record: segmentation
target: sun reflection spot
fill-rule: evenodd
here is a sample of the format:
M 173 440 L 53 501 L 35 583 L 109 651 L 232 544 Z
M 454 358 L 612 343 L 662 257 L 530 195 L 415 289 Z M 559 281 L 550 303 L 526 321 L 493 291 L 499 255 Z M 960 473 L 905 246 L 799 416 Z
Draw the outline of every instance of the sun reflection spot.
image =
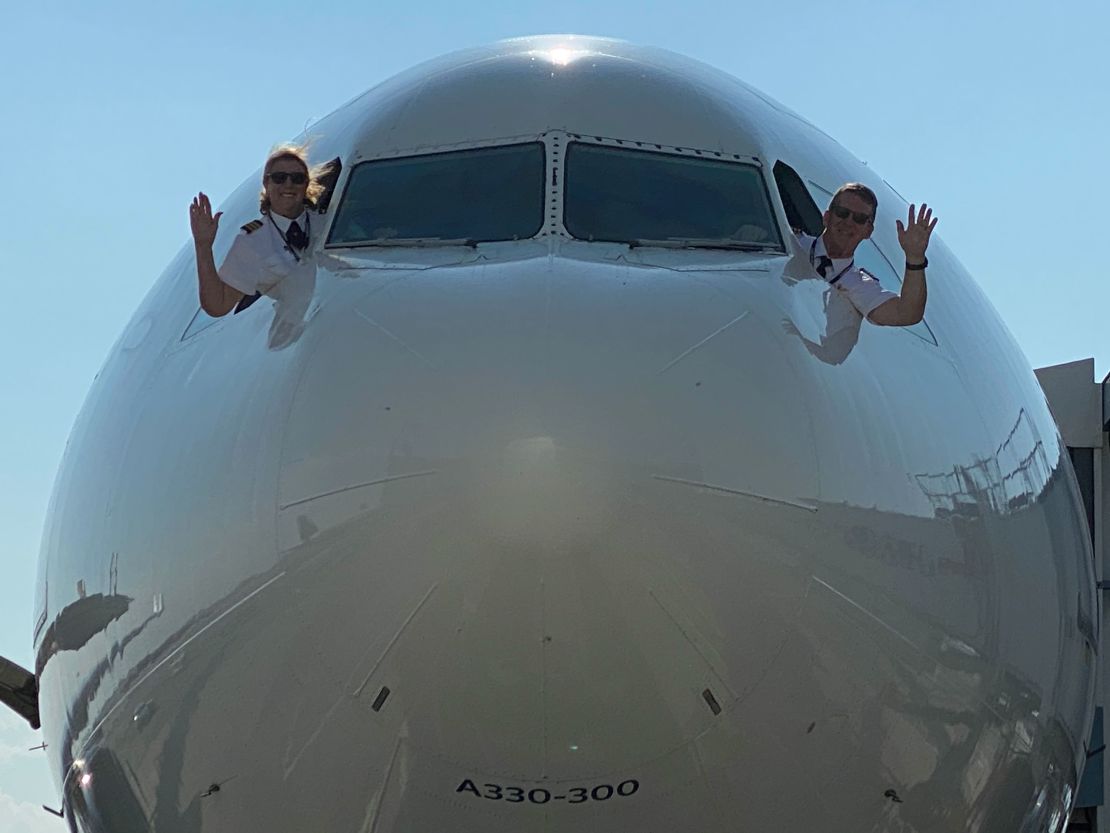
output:
M 587 50 L 568 48 L 570 47 L 561 46 L 547 50 L 543 50 L 540 54 L 549 61 L 557 66 L 566 66 L 576 60 L 588 54 Z

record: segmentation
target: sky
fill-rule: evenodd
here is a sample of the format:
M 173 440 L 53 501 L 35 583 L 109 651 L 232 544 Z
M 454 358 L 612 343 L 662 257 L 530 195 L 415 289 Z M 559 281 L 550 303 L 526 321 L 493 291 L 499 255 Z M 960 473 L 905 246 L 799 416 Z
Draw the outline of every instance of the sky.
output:
M 0 212 L 0 289 L 9 309 L 0 336 L 0 522 L 9 542 L 0 549 L 0 654 L 30 668 L 35 565 L 50 489 L 70 429 L 97 369 L 147 290 L 188 237 L 187 204 L 202 189 L 218 203 L 258 167 L 270 147 L 377 83 L 427 58 L 508 37 L 550 33 L 602 35 L 677 51 L 731 73 L 803 115 L 869 164 L 910 201 L 930 203 L 940 219 L 937 232 L 976 278 L 1036 367 L 1094 356 L 1099 380 L 1110 371 L 1110 292 L 1102 259 L 1101 202 L 1110 191 L 1105 152 L 1110 125 L 1110 66 L 1104 58 L 1110 6 L 1105 0 L 1075 0 L 1055 5 L 1027 0 L 867 0 L 653 4 L 623 0 L 564 0 L 556 5 L 484 0 L 480 3 L 260 2 L 58 2 L 12 3 L 4 11 L 6 82 L 0 105 L 0 143 L 11 199 Z M 65 825 L 38 808 L 61 805 L 42 753 L 26 751 L 40 740 L 11 713 L 0 709 L 0 833 L 61 833 Z

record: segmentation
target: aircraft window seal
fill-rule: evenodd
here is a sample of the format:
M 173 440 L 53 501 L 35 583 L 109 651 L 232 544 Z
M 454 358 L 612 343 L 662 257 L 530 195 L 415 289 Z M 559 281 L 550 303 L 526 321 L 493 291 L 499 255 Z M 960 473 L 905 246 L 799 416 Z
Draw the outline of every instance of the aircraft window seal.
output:
M 781 247 L 769 244 L 747 242 L 737 240 L 668 238 L 659 240 L 645 239 L 636 239 L 628 241 L 629 248 L 660 248 L 683 249 L 713 249 L 752 252 L 782 252 Z
M 688 249 L 709 249 L 785 253 L 781 231 L 760 165 L 738 155 L 704 151 L 681 153 L 627 146 L 641 143 L 625 141 L 621 147 L 613 143 L 574 141 L 567 144 L 564 178 L 563 222 L 570 236 L 581 240 Z
M 357 246 L 401 246 L 474 245 L 485 242 L 521 240 L 535 237 L 543 227 L 547 176 L 545 142 L 531 141 L 380 158 L 359 162 L 351 170 L 329 231 L 325 248 L 343 248 Z
M 759 157 L 750 155 L 717 150 L 700 149 L 665 145 L 649 141 L 622 139 L 598 136 L 590 136 L 573 133 L 566 133 L 567 138 L 572 141 L 594 144 L 607 145 L 658 151 L 678 155 L 691 155 L 701 157 L 745 162 L 759 167 L 764 167 L 762 161 Z
M 339 247 L 346 248 L 375 247 L 383 248 L 394 247 L 459 247 L 476 248 L 478 241 L 466 238 L 448 239 L 436 237 L 429 237 L 425 238 L 376 238 L 364 240 L 355 240 L 343 242 Z

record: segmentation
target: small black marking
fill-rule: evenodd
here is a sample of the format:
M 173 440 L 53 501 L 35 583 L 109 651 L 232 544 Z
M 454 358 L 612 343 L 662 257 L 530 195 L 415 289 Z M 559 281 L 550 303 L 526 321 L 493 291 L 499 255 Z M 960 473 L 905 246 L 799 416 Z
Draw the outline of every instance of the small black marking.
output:
M 1089 760 L 1097 755 L 1101 753 L 1106 749 L 1106 745 L 1104 744 L 1086 753 L 1086 758 Z
M 710 690 L 707 688 L 702 692 L 702 696 L 715 716 L 721 714 L 721 708 L 718 702 Z
M 893 789 L 887 789 L 884 793 L 884 797 L 888 798 L 894 803 L 903 803 L 903 800 L 899 796 L 897 792 Z
M 812 722 L 808 727 L 806 731 L 807 734 L 812 733 L 816 726 L 816 722 Z
M 552 641 L 552 637 L 549 635 L 545 635 L 543 640 L 545 643 L 549 643 Z
M 385 406 L 384 410 L 389 411 L 391 411 L 391 406 Z
M 695 387 L 700 387 L 702 383 L 700 382 L 702 381 L 699 381 L 695 383 Z
M 220 791 L 220 785 L 216 783 L 212 783 L 206 791 L 201 794 L 201 797 L 208 797 Z
M 41 805 L 42 809 L 55 816 L 59 818 L 65 818 L 64 805 L 62 811 L 55 810 L 45 805 Z
M 557 795 L 559 796 L 554 796 L 554 800 L 565 800 L 565 796 L 561 795 Z
M 374 712 L 379 712 L 385 703 L 390 694 L 390 688 L 383 686 L 374 701 L 371 707 Z

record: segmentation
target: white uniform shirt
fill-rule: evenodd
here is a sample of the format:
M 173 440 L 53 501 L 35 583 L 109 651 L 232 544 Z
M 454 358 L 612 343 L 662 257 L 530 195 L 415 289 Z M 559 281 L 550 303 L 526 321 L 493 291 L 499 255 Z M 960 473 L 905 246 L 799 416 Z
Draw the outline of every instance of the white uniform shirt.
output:
M 325 217 L 305 211 L 295 220 L 310 239 L 306 248 L 295 253 L 287 246 L 284 236 L 293 220 L 274 214 L 262 214 L 262 226 L 250 232 L 243 230 L 237 236 L 218 270 L 219 277 L 225 283 L 248 296 L 260 293 L 273 299 L 275 316 L 271 326 L 269 344 L 274 349 L 294 341 L 303 328 L 304 320 L 315 291 L 317 265 L 315 255 L 316 244 L 323 229 Z
M 258 293 L 280 300 L 289 288 L 282 285 L 293 279 L 292 283 L 302 283 L 297 278 L 314 277 L 316 268 L 313 252 L 314 237 L 318 236 L 323 219 L 318 215 L 313 219 L 306 210 L 296 220 L 301 229 L 310 233 L 309 243 L 305 250 L 293 253 L 287 245 L 283 236 L 293 221 L 280 215 L 264 214 L 261 218 L 262 226 L 253 231 L 241 230 L 217 271 L 223 282 L 248 296 Z
M 831 260 L 831 268 L 827 269 L 824 278 L 838 293 L 847 298 L 859 313 L 865 317 L 888 300 L 899 298 L 898 294 L 885 289 L 874 276 L 854 265 L 854 259 L 835 258 Z M 810 264 L 816 269 L 821 257 L 827 256 L 822 237 L 815 238 L 804 234 L 798 234 L 797 238 L 810 260 Z

